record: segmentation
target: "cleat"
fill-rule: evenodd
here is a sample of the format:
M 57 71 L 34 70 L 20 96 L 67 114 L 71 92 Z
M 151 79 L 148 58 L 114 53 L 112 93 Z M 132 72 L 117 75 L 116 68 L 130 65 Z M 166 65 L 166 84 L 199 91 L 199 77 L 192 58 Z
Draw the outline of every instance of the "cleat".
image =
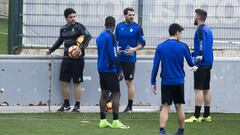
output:
M 80 107 L 77 106 L 76 105 L 72 111 L 73 112 L 80 112 Z
M 72 108 L 69 106 L 62 106 L 56 111 L 61 112 L 63 112 L 68 111 Z
M 130 127 L 123 124 L 118 120 L 113 120 L 113 122 L 111 128 L 118 129 L 129 129 Z
M 179 131 L 174 134 L 172 135 L 184 135 L 184 133 L 180 133 Z
M 113 126 L 105 119 L 101 119 L 99 123 L 99 128 L 104 128 Z
M 185 120 L 184 122 L 187 123 L 200 122 L 202 122 L 202 117 L 196 118 L 195 116 L 191 116 L 191 117 Z
M 184 135 L 184 132 L 182 132 L 178 130 L 175 134 L 172 135 Z
M 133 112 L 132 109 L 131 110 L 128 106 L 123 112 L 132 113 Z
M 206 117 L 201 117 L 203 122 L 212 122 L 212 120 L 211 116 L 207 116 L 209 117 L 204 118 Z

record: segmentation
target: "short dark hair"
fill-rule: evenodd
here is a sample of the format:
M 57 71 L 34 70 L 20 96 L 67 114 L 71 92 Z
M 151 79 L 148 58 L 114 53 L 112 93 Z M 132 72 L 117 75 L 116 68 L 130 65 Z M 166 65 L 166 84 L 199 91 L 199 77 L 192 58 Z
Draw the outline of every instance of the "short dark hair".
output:
M 105 22 L 105 27 L 108 28 L 115 27 L 115 22 L 116 24 L 115 18 L 111 16 L 107 16 L 109 17 L 106 17 Z
M 176 23 L 174 23 L 170 25 L 169 28 L 169 34 L 170 36 L 174 36 L 177 32 L 182 32 L 184 29 L 182 26 Z
M 207 12 L 205 10 L 201 9 L 196 9 L 195 12 L 200 18 L 198 18 L 202 21 L 205 21 L 207 17 Z
M 66 8 L 64 11 L 64 16 L 67 17 L 71 14 L 74 13 L 76 14 L 76 11 L 72 8 Z
M 128 11 L 134 11 L 134 9 L 130 7 L 128 7 L 124 9 L 123 14 L 126 15 L 128 14 Z

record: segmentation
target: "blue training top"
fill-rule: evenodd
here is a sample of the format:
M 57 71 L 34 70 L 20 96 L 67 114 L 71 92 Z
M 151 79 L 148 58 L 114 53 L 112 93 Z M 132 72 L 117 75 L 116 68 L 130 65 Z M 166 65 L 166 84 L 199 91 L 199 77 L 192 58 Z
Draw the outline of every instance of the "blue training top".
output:
M 118 60 L 117 55 L 117 47 L 116 40 L 114 35 L 110 29 L 106 29 L 97 37 L 96 42 L 98 53 L 98 57 L 97 66 L 98 72 L 121 72 L 121 71 Z
M 214 60 L 213 51 L 213 36 L 212 32 L 209 27 L 205 24 L 199 25 L 195 33 L 194 40 L 194 50 L 193 54 L 192 54 L 195 59 L 197 56 L 201 56 L 203 57 L 201 61 L 199 61 L 198 65 L 199 67 L 206 66 L 210 66 L 212 65 Z
M 191 56 L 190 51 L 187 45 L 175 39 L 169 39 L 164 42 L 158 45 L 156 49 L 153 64 L 153 66 L 151 78 L 151 84 L 154 85 L 156 84 L 156 77 L 157 75 L 160 62 L 161 62 L 161 72 L 160 76 L 162 79 L 162 84 L 169 85 L 174 85 L 183 84 L 184 82 L 185 73 L 183 67 L 184 69 L 184 56 L 187 61 L 188 65 L 192 67 L 194 66 L 193 60 Z
M 119 61 L 128 62 L 136 62 L 136 53 L 131 54 L 129 55 L 123 52 L 126 50 L 130 48 L 128 47 L 136 47 L 139 43 L 143 48 L 145 45 L 145 43 L 143 31 L 141 27 L 137 24 L 134 22 L 133 22 L 129 24 L 124 23 L 126 22 L 122 22 L 117 25 L 115 33 L 117 41 L 118 41 L 118 46 L 119 46 L 122 53 L 118 53 L 118 55 Z

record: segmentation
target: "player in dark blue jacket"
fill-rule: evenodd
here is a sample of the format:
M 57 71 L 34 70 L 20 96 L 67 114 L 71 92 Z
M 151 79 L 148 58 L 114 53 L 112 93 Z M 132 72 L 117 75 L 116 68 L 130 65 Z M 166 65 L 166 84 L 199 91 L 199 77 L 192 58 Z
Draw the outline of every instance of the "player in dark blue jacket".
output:
M 128 104 L 124 112 L 132 112 L 132 107 L 134 96 L 134 90 L 135 90 L 133 82 L 135 69 L 136 56 L 136 52 L 141 49 L 145 46 L 145 42 L 142 28 L 137 24 L 133 21 L 135 16 L 134 9 L 132 8 L 126 8 L 125 10 L 124 8 L 124 13 L 125 21 L 118 24 L 116 28 L 116 32 L 115 33 L 118 44 L 119 49 L 118 52 L 118 56 L 122 70 L 123 70 L 124 78 L 125 79 L 128 90 Z
M 211 122 L 212 120 L 211 116 L 210 115 L 211 95 L 210 88 L 210 82 L 211 70 L 213 63 L 214 59 L 213 52 L 213 36 L 212 32 L 209 27 L 205 24 L 205 21 L 207 17 L 207 12 L 201 9 L 196 9 L 195 11 L 196 15 L 195 16 L 195 20 L 194 24 L 198 26 L 194 37 L 194 49 L 193 56 L 195 59 L 198 57 L 202 58 L 198 62 L 198 66 L 199 66 L 198 70 L 194 73 L 194 79 L 195 99 L 195 109 L 194 116 L 192 116 L 188 119 L 185 120 L 185 122 L 200 122 L 204 121 Z M 203 116 L 200 117 L 200 115 L 201 107 L 204 102 L 204 112 Z
M 98 53 L 98 58 L 97 67 L 99 74 L 101 90 L 100 107 L 100 120 L 99 127 L 102 128 L 108 127 L 115 128 L 121 128 L 125 129 L 129 127 L 127 126 L 126 126 L 120 122 L 118 118 L 119 112 L 120 91 L 119 80 L 119 74 L 121 74 L 121 69 L 118 61 L 117 54 L 117 45 L 116 41 L 115 36 L 113 33 L 115 26 L 115 20 L 116 19 L 111 16 L 110 16 L 105 19 L 105 25 L 106 29 L 97 37 L 96 42 Z M 112 94 L 113 114 L 113 122 L 111 125 L 106 119 L 106 107 L 107 99 L 109 94 L 109 90 Z
M 184 135 L 184 122 L 185 116 L 182 104 L 185 104 L 184 95 L 184 80 L 185 74 L 184 69 L 184 58 L 185 58 L 189 66 L 193 67 L 193 71 L 198 68 L 195 66 L 188 47 L 186 44 L 179 41 L 183 30 L 183 27 L 175 23 L 169 26 L 169 30 L 170 38 L 157 46 L 155 54 L 154 59 L 151 78 L 152 89 L 154 94 L 156 94 L 156 78 L 158 71 L 159 65 L 161 62 L 161 72 L 160 76 L 162 80 L 161 81 L 161 93 L 162 105 L 162 109 L 160 113 L 160 135 L 166 135 L 165 129 L 164 129 L 166 125 L 168 117 L 168 113 L 170 105 L 174 102 L 177 113 L 178 118 L 179 128 L 176 135 Z
M 61 112 L 62 112 L 70 109 L 69 98 L 69 84 L 72 78 L 73 80 L 75 92 L 75 99 L 76 101 L 74 109 L 71 111 L 75 112 L 79 112 L 80 108 L 80 104 L 81 88 L 80 83 L 83 82 L 84 59 L 84 49 L 86 49 L 92 37 L 88 31 L 85 27 L 85 26 L 77 22 L 76 21 L 76 12 L 73 8 L 68 8 L 64 10 L 64 14 L 67 24 L 63 26 L 60 30 L 59 38 L 57 40 L 54 44 L 47 52 L 47 54 L 51 54 L 53 52 L 57 49 L 64 43 L 64 57 L 61 64 L 60 75 L 59 79 L 61 82 L 61 86 L 63 93 L 64 103 L 60 109 L 57 110 Z M 81 55 L 77 58 L 72 58 L 68 56 L 68 48 L 74 45 L 78 45 L 76 41 L 79 36 L 84 36 L 84 39 L 81 45 L 79 51 L 81 48 Z

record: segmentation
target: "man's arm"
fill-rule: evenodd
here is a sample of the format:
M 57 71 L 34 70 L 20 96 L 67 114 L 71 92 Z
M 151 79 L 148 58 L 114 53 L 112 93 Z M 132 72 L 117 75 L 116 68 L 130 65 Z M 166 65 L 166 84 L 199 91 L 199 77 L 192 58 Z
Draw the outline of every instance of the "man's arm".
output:
M 47 54 L 50 54 L 60 47 L 64 41 L 61 35 L 61 31 L 60 29 L 60 34 L 57 40 L 51 48 L 49 48 L 49 51 L 48 49 Z
M 115 69 L 116 67 L 118 73 L 121 73 L 122 71 L 120 67 L 120 66 L 117 55 L 117 50 L 115 49 L 117 49 L 113 43 L 116 43 L 112 41 L 116 39 L 115 38 L 111 36 L 115 36 L 113 35 L 110 36 L 107 38 L 107 43 L 106 41 L 107 45 L 107 49 L 109 50 L 107 50 L 109 54 L 109 62 L 110 62 L 109 64 L 113 66 L 115 66 Z
M 143 31 L 141 27 L 139 25 L 139 30 L 137 34 L 137 46 L 135 47 L 131 47 L 129 48 L 127 53 L 130 54 L 135 52 L 141 49 L 145 46 L 145 43 Z
M 82 49 L 88 48 L 87 47 L 89 43 L 92 38 L 92 37 L 89 32 L 85 27 L 86 26 L 84 26 L 80 24 L 79 28 L 80 32 L 80 35 L 84 35 L 84 39 L 82 43 L 80 44 L 83 44 L 79 47 Z
M 161 59 L 160 52 L 158 48 L 157 48 L 155 52 L 153 63 L 153 66 L 151 76 L 151 83 L 152 85 L 156 85 L 156 77 L 158 72 L 159 66 Z
M 184 55 L 187 62 L 190 67 L 193 67 L 194 65 L 194 63 L 190 53 L 189 47 L 186 45 L 185 46 L 185 50 Z

